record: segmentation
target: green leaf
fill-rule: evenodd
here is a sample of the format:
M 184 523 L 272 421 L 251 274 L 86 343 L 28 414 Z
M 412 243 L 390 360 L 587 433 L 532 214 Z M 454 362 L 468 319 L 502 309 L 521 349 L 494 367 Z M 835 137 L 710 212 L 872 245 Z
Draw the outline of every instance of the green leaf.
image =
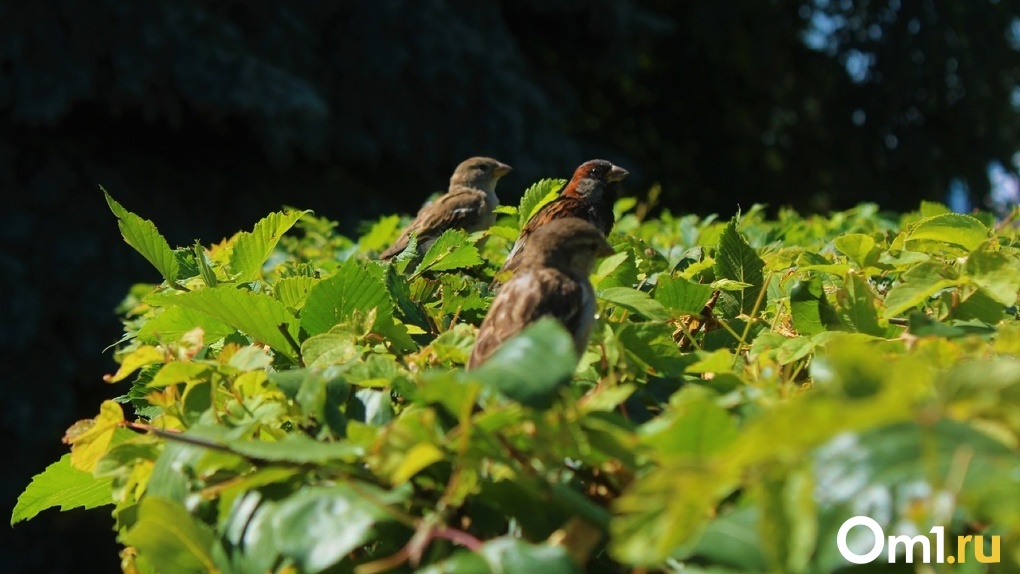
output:
M 230 259 L 230 266 L 235 280 L 239 282 L 251 281 L 259 276 L 262 267 L 272 253 L 283 234 L 287 232 L 299 219 L 309 211 L 298 211 L 288 210 L 283 212 L 274 212 L 257 222 L 252 231 L 239 233 L 234 241 Z
M 686 387 L 671 399 L 669 412 L 658 418 L 654 424 L 648 424 L 642 429 L 643 443 L 656 449 L 660 456 L 675 457 L 681 456 L 695 459 L 706 459 L 720 452 L 737 437 L 737 428 L 730 414 L 716 403 L 710 392 L 703 387 Z
M 845 285 L 847 292 L 847 300 L 846 311 L 849 318 L 854 327 L 858 332 L 877 336 L 884 336 L 886 330 L 878 324 L 878 311 L 876 307 L 877 298 L 865 277 L 856 273 L 849 273 L 845 281 Z
M 270 367 L 272 363 L 272 357 L 260 346 L 250 345 L 252 346 L 243 347 L 231 356 L 227 364 L 240 372 L 257 371 L 263 371 Z
M 615 254 L 600 260 L 590 278 L 592 285 L 597 288 L 602 289 L 621 286 L 630 286 L 636 282 L 637 271 L 629 252 L 625 249 Z
M 951 315 L 955 319 L 967 321 L 972 319 L 992 325 L 998 323 L 1005 317 L 1005 308 L 1002 303 L 989 296 L 984 290 L 979 288 L 961 298 Z
M 733 280 L 751 285 L 735 294 L 727 292 L 721 293 L 720 300 L 727 316 L 733 316 L 751 313 L 764 283 L 763 275 L 764 263 L 737 230 L 737 222 L 734 218 L 727 224 L 720 237 L 715 261 L 714 270 L 717 278 Z
M 761 520 L 759 531 L 770 561 L 777 571 L 792 572 L 805 572 L 815 549 L 818 538 L 817 514 L 814 494 L 815 486 L 811 472 L 803 466 L 797 468 L 769 473 L 758 487 L 758 496 L 762 501 Z
M 685 460 L 681 463 L 661 465 L 634 481 L 614 504 L 614 517 L 610 527 L 609 551 L 614 558 L 627 564 L 653 566 L 662 563 L 683 545 L 693 542 L 709 521 L 718 501 L 735 487 L 735 477 L 727 474 L 723 465 L 697 465 Z
M 18 498 L 11 517 L 11 525 L 34 517 L 43 510 L 58 506 L 62 512 L 79 506 L 88 509 L 112 503 L 112 493 L 111 480 L 94 478 L 92 474 L 72 468 L 70 461 L 70 453 L 64 455 L 56 462 L 51 464 L 41 473 L 33 477 L 31 482 Z
M 924 262 L 912 268 L 901 276 L 901 282 L 894 286 L 887 295 L 885 303 L 886 307 L 884 317 L 888 318 L 895 317 L 925 302 L 938 291 L 958 284 L 955 275 L 951 270 L 940 264 L 933 262 Z
M 733 353 L 728 349 L 723 348 L 711 352 L 701 351 L 695 352 L 692 356 L 697 357 L 696 361 L 687 365 L 685 371 L 692 373 L 725 373 L 733 371 Z
M 219 281 L 213 268 L 207 253 L 201 243 L 196 241 L 192 248 L 194 255 L 194 259 L 197 266 L 199 274 L 208 287 L 213 287 L 217 286 Z
M 430 247 L 415 270 L 415 276 L 427 271 L 447 271 L 455 269 L 472 267 L 483 263 L 475 245 L 469 241 L 465 232 L 458 229 L 450 229 L 443 232 Z
M 693 355 L 683 356 L 680 352 L 672 336 L 674 328 L 669 324 L 657 322 L 645 322 L 637 323 L 627 322 L 624 327 L 618 334 L 619 339 L 630 358 L 636 359 L 637 363 L 654 372 L 663 375 L 673 374 L 682 372 L 687 364 L 695 360 Z
M 149 220 L 145 220 L 124 208 L 110 196 L 108 192 L 101 187 L 109 207 L 118 220 L 118 226 L 126 242 L 137 251 L 159 271 L 168 284 L 174 285 L 179 278 L 179 264 L 173 251 L 166 240 L 158 231 L 154 223 Z
M 755 505 L 726 512 L 711 522 L 690 552 L 685 552 L 679 557 L 696 556 L 709 560 L 714 564 L 731 567 L 737 572 L 767 572 L 759 535 L 760 513 Z
M 336 437 L 345 436 L 347 421 L 343 407 L 350 397 L 350 386 L 346 378 L 340 375 L 337 369 L 314 370 L 308 369 L 293 369 L 284 371 L 272 372 L 269 375 L 270 382 L 299 407 L 302 414 L 318 422 L 325 422 Z
M 350 463 L 355 461 L 365 453 L 359 446 L 344 442 L 331 443 L 318 441 L 301 434 L 289 434 L 278 442 L 262 441 L 232 441 L 227 446 L 236 453 L 264 461 L 275 462 L 286 462 L 296 464 L 316 464 L 323 465 L 335 462 L 345 462 Z
M 386 287 L 381 279 L 363 267 L 356 260 L 348 259 L 334 275 L 322 280 L 312 287 L 300 314 L 302 328 L 310 335 L 323 333 L 351 318 L 355 312 L 368 313 L 374 309 L 376 313 L 376 324 L 383 318 L 391 316 L 393 309 Z
M 575 574 L 580 571 L 571 560 L 565 549 L 560 546 L 534 545 L 518 539 L 507 537 L 489 541 L 478 551 L 485 559 L 492 571 L 507 574 L 532 574 L 538 572 L 545 574 Z
M 382 217 L 363 235 L 358 240 L 359 247 L 361 252 L 376 251 L 381 251 L 385 249 L 399 237 L 400 221 L 401 219 L 399 215 L 391 215 Z
M 942 203 L 922 200 L 920 204 L 920 214 L 922 218 L 927 218 L 938 215 L 951 213 L 950 209 Z
M 299 310 L 303 307 L 312 287 L 320 281 L 317 278 L 305 276 L 295 276 L 279 279 L 273 285 L 273 292 L 276 298 L 289 308 Z
M 869 235 L 856 233 L 843 235 L 838 237 L 833 240 L 833 244 L 835 248 L 844 254 L 861 269 L 868 267 L 872 267 L 877 265 L 881 251 L 876 245 L 875 239 Z
M 800 334 L 809 336 L 817 334 L 827 329 L 839 328 L 838 319 L 824 292 L 821 279 L 816 276 L 808 280 L 795 282 L 790 291 L 790 304 L 794 327 Z
M 401 502 L 408 495 L 404 490 L 383 491 L 368 484 L 356 483 L 331 486 L 306 486 L 281 501 L 259 500 L 258 494 L 239 498 L 228 519 L 230 546 L 260 557 L 257 566 L 249 565 L 244 571 L 273 571 L 274 564 L 292 563 L 298 571 L 311 574 L 326 571 L 347 559 L 349 554 L 370 541 L 379 539 L 376 528 L 379 524 L 393 521 L 393 515 L 387 506 Z
M 598 298 L 607 303 L 621 307 L 652 321 L 665 321 L 670 319 L 671 315 L 661 304 L 646 293 L 629 287 L 612 287 L 598 292 Z
M 212 370 L 212 366 L 202 363 L 174 361 L 169 363 L 164 364 L 148 383 L 146 387 L 152 389 L 165 387 L 169 385 L 181 383 L 193 383 L 203 380 L 208 377 Z
M 177 341 L 186 333 L 197 327 L 202 328 L 204 341 L 207 345 L 235 332 L 236 328 L 206 313 L 187 307 L 168 307 L 142 325 L 136 336 L 139 341 L 150 343 L 162 343 L 172 341 Z
M 710 285 L 695 283 L 683 278 L 660 275 L 654 293 L 654 298 L 666 308 L 675 316 L 684 315 L 700 315 L 715 291 Z
M 211 553 L 215 538 L 212 528 L 196 519 L 181 505 L 168 500 L 146 495 L 139 504 L 138 519 L 134 526 L 120 538 L 122 543 L 136 548 L 139 554 L 139 560 L 153 568 L 166 571 L 204 573 L 216 570 Z
M 989 296 L 1004 306 L 1013 306 L 1017 301 L 1017 295 L 1020 290 L 1020 260 L 1015 251 L 1010 253 L 989 250 L 987 244 L 969 254 L 965 268 L 966 275 L 969 280 L 980 287 Z
M 429 466 L 444 459 L 444 455 L 443 451 L 433 444 L 426 442 L 420 442 L 406 451 L 399 465 L 392 475 L 391 479 L 392 483 L 396 485 L 401 484 L 409 480 L 420 471 Z
M 947 213 L 925 218 L 913 224 L 908 228 L 906 236 L 906 246 L 909 250 L 929 252 L 947 247 L 962 249 L 966 252 L 970 252 L 989 239 L 990 235 L 989 229 L 977 219 L 968 215 L 952 213 Z
M 170 307 L 175 306 L 191 309 L 206 314 L 235 328 L 270 346 L 279 353 L 292 359 L 296 359 L 297 354 L 290 340 L 296 341 L 298 336 L 298 321 L 283 304 L 266 294 L 239 289 L 229 284 L 214 288 L 207 288 L 180 294 L 163 293 L 150 295 L 147 300 L 150 304 Z M 290 341 L 283 333 L 289 333 Z
M 352 335 L 345 333 L 325 333 L 309 337 L 301 344 L 302 357 L 305 365 L 309 368 L 322 368 L 332 365 L 344 364 L 360 357 L 361 353 Z
M 522 229 L 529 219 L 544 205 L 550 202 L 556 198 L 567 182 L 567 180 L 561 179 L 542 179 L 531 186 L 524 192 L 518 209 L 519 217 L 519 227 Z
M 561 387 L 570 380 L 578 360 L 572 338 L 556 319 L 544 318 L 525 328 L 522 332 L 505 342 L 478 368 L 468 373 L 471 379 L 480 381 L 492 387 L 510 399 L 535 409 L 546 409 L 551 406 Z
M 619 198 L 614 204 L 613 209 L 615 220 L 621 220 L 622 216 L 636 207 L 639 202 L 638 198 L 633 196 L 626 196 Z

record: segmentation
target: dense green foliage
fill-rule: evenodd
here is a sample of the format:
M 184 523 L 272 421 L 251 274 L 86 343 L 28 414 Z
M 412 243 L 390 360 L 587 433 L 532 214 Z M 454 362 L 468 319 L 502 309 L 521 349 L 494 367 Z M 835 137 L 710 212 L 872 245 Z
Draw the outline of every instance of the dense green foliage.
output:
M 599 325 L 577 368 L 568 335 L 556 323 L 537 322 L 474 372 L 462 369 L 492 296 L 487 286 L 523 221 L 557 184 L 549 179 L 534 184 L 488 233 L 447 232 L 414 267 L 406 256 L 385 265 L 368 259 L 396 237 L 400 218 L 383 217 L 354 239 L 335 234 L 333 222 L 299 210 L 276 212 L 221 243 L 172 249 L 155 226 L 106 196 L 126 241 L 158 269 L 165 282 L 135 285 L 122 305 L 126 334 L 116 347 L 120 369 L 106 380 L 126 388 L 122 398 L 102 404 L 96 417 L 67 429 L 71 452 L 34 479 L 13 509 L 12 524 L 46 509 L 112 505 L 125 570 L 147 572 L 381 571 L 466 572 L 618 572 L 641 566 L 659 570 L 828 572 L 846 565 L 836 550 L 835 533 L 846 518 L 867 513 L 892 533 L 927 533 L 932 525 L 945 525 L 955 554 L 955 534 L 1000 535 L 1002 562 L 1020 567 L 1020 451 L 1020 330 L 1015 307 L 1020 286 L 1020 244 L 1015 226 L 983 215 L 959 215 L 931 202 L 904 216 L 891 216 L 868 204 L 823 219 L 784 211 L 771 221 L 756 207 L 729 222 L 695 216 L 644 218 L 648 205 L 628 197 L 616 204 L 615 255 L 603 260 L 592 277 L 599 295 Z

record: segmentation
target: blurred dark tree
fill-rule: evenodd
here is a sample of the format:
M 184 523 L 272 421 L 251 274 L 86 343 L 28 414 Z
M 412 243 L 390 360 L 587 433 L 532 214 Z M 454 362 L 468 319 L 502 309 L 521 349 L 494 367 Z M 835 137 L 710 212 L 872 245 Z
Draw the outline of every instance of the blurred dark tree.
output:
M 538 177 L 563 176 L 582 160 L 604 156 L 633 170 L 627 188 L 640 194 L 655 181 L 663 184 L 665 205 L 676 211 L 731 213 L 757 202 L 823 211 L 874 200 L 889 209 L 911 209 L 922 199 L 941 199 L 954 178 L 967 183 L 976 201 L 986 190 L 989 161 L 1015 169 L 1010 159 L 1020 146 L 1020 3 L 1016 0 L 686 0 L 342 0 L 218 0 L 0 0 L 0 181 L 5 207 L 0 213 L 0 271 L 5 279 L 0 305 L 0 342 L 9 370 L 0 391 L 0 437 L 15 463 L 0 483 L 0 496 L 10 507 L 31 476 L 61 454 L 60 435 L 73 420 L 93 416 L 100 400 L 123 391 L 99 382 L 113 366 L 101 349 L 120 335 L 112 310 L 131 282 L 158 280 L 155 272 L 123 245 L 96 186 L 102 183 L 130 209 L 155 220 L 173 244 L 218 240 L 284 203 L 317 210 L 353 232 L 357 222 L 386 212 L 414 210 L 428 192 L 443 188 L 453 165 L 468 155 L 491 154 L 517 167 L 499 188 L 508 203 Z M 100 513 L 47 514 L 13 530 L 0 555 L 11 571 L 112 570 L 109 521 Z
M 14 126 L 60 126 L 77 114 L 144 122 L 165 138 L 184 128 L 256 142 L 260 157 L 248 158 L 258 168 L 336 165 L 350 170 L 404 209 L 416 204 L 423 192 L 410 183 L 424 176 L 436 187 L 453 164 L 469 154 L 492 153 L 515 163 L 521 181 L 564 172 L 590 154 L 614 155 L 636 168 L 635 184 L 662 181 L 677 207 L 728 212 L 754 200 L 807 208 L 841 207 L 868 199 L 899 208 L 942 195 L 952 178 L 965 178 L 977 194 L 985 190 L 987 162 L 1008 160 L 1016 150 L 1020 75 L 1020 7 L 1015 0 L 936 2 L 932 0 L 671 1 L 667 0 L 505 0 L 501 2 L 371 0 L 270 2 L 230 0 L 215 2 L 154 0 L 149 2 L 45 0 L 5 3 L 0 26 L 0 108 Z

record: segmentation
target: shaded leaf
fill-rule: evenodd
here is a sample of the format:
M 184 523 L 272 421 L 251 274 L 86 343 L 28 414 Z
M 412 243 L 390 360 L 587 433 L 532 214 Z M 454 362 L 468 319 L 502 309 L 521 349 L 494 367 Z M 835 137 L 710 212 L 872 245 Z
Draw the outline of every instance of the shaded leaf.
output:
M 661 304 L 646 293 L 629 287 L 612 287 L 598 292 L 598 298 L 607 303 L 621 307 L 648 319 L 655 321 L 665 321 L 672 317 Z
M 734 218 L 727 224 L 720 237 L 714 265 L 714 270 L 717 278 L 734 280 L 749 285 L 738 293 L 724 292 L 720 297 L 720 302 L 728 316 L 751 313 L 764 283 L 763 275 L 764 263 L 754 250 L 740 234 L 737 229 L 737 222 Z
M 183 506 L 174 502 L 152 496 L 145 496 L 139 505 L 138 520 L 132 528 L 120 538 L 123 543 L 137 548 L 140 560 L 155 568 L 184 573 L 191 572 L 200 573 L 216 571 L 211 554 L 215 534 L 209 526 L 191 516 Z

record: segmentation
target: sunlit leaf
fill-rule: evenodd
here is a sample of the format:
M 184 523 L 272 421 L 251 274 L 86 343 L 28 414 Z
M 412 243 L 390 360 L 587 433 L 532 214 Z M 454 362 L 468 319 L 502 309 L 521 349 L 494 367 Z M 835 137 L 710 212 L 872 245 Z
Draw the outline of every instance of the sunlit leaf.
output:
M 913 250 L 927 251 L 940 245 L 955 248 L 960 248 L 968 252 L 975 249 L 989 238 L 989 229 L 977 219 L 968 215 L 953 213 L 945 213 L 925 218 L 910 226 L 906 238 L 906 246 Z
M 105 381 L 112 383 L 121 381 L 141 367 L 155 363 L 164 362 L 166 359 L 166 351 L 149 345 L 145 345 L 139 347 L 124 357 L 118 370 L 114 375 L 108 375 L 104 377 Z
M 123 411 L 119 404 L 110 400 L 102 402 L 99 415 L 93 419 L 80 421 L 68 429 L 63 439 L 65 443 L 71 445 L 71 451 L 70 462 L 73 468 L 85 472 L 90 472 L 94 469 L 99 458 L 106 453 L 109 448 L 115 432 L 124 421 Z
M 149 296 L 149 300 L 153 305 L 185 307 L 209 315 L 222 322 L 250 335 L 258 341 L 268 344 L 277 352 L 289 357 L 297 357 L 294 345 L 298 336 L 298 321 L 282 303 L 266 294 L 240 289 L 230 285 L 225 285 L 214 288 L 208 288 L 181 294 L 158 294 Z
M 128 211 L 112 198 L 106 190 L 101 187 L 108 205 L 118 220 L 118 226 L 126 242 L 137 251 L 158 270 L 168 284 L 174 284 L 179 278 L 179 264 L 175 255 L 165 238 L 161 235 L 152 221 L 143 219 L 133 213 Z
M 50 465 L 41 473 L 33 477 L 32 481 L 18 499 L 12 513 L 11 524 L 30 519 L 43 510 L 58 506 L 63 511 L 79 507 L 92 508 L 111 503 L 111 481 L 107 479 L 96 479 L 91 473 L 78 470 L 71 465 L 70 454 L 66 454 L 56 462 Z
M 472 267 L 482 262 L 477 249 L 469 240 L 463 230 L 451 229 L 442 233 L 433 243 L 423 256 L 415 271 L 416 275 L 427 271 L 446 271 Z
M 393 307 L 386 290 L 385 286 L 379 278 L 360 265 L 357 261 L 350 259 L 334 275 L 319 282 L 313 286 L 300 313 L 301 328 L 311 335 L 328 332 L 332 327 L 353 317 L 355 313 L 366 313 L 374 311 L 378 320 L 391 314 Z
M 519 216 L 519 227 L 523 228 L 526 223 L 542 206 L 556 198 L 563 187 L 567 182 L 563 179 L 542 179 L 531 186 L 523 193 L 518 210 Z

